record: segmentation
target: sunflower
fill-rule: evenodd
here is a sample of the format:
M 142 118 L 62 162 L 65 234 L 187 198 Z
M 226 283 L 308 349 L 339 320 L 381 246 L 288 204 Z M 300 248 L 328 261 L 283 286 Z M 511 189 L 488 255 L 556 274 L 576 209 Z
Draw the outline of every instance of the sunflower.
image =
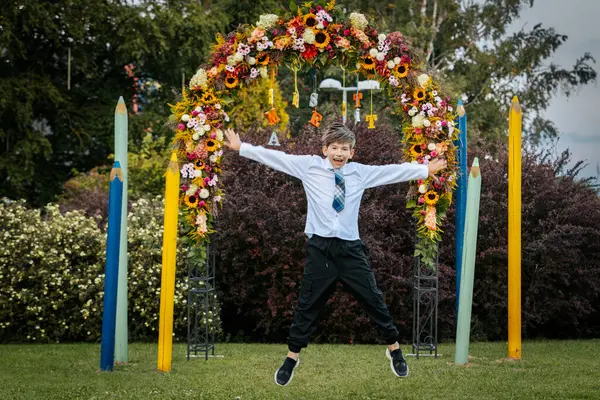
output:
M 410 148 L 411 155 L 416 158 L 422 155 L 423 155 L 423 150 L 421 146 L 421 144 L 413 144 Z
M 270 59 L 269 54 L 262 52 L 264 53 L 259 53 L 256 58 L 257 63 L 261 65 L 266 65 L 268 64 Z
M 194 166 L 196 170 L 203 170 L 205 168 L 205 164 L 202 160 L 198 159 L 197 158 L 194 162 Z
M 185 196 L 184 200 L 186 205 L 191 208 L 196 208 L 198 204 L 199 200 L 197 196 L 193 195 L 189 195 L 191 196 Z
M 207 92 L 202 95 L 201 100 L 202 103 L 207 104 L 215 103 L 218 100 L 212 92 Z
M 361 64 L 362 68 L 363 68 L 366 70 L 372 70 L 375 68 L 376 64 L 372 56 L 367 56 Z
M 439 195 L 434 191 L 431 190 L 424 194 L 425 203 L 426 203 L 431 206 L 435 206 L 439 199 Z
M 304 23 L 306 26 L 311 28 L 316 26 L 318 23 L 316 17 L 316 15 L 312 13 L 311 13 L 304 15 Z
M 207 139 L 205 142 L 205 144 L 206 150 L 211 152 L 215 151 L 218 147 L 218 143 L 216 140 L 212 139 Z
M 237 76 L 232 75 L 228 75 L 225 80 L 225 86 L 231 89 L 236 87 L 238 83 L 238 80 Z
M 414 90 L 413 95 L 413 96 L 416 100 L 421 101 L 425 99 L 425 92 L 422 88 L 418 88 Z
M 316 32 L 315 37 L 314 45 L 318 48 L 325 48 L 329 45 L 330 41 L 330 35 L 324 30 L 320 30 Z
M 402 64 L 401 64 L 395 67 L 395 75 L 399 78 L 403 78 L 407 76 L 409 71 L 409 65 L 406 63 Z

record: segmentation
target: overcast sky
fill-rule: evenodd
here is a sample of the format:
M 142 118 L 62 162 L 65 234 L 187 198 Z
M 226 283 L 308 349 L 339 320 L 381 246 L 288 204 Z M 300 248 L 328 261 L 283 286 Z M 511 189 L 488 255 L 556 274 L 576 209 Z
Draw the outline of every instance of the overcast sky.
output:
M 520 20 L 515 24 L 519 27 L 524 26 L 530 29 L 537 23 L 541 23 L 546 27 L 554 27 L 558 33 L 568 35 L 568 40 L 557 51 L 551 61 L 566 68 L 572 67 L 576 59 L 589 51 L 597 61 L 593 68 L 600 74 L 600 0 L 536 0 L 533 8 L 526 8 L 522 11 Z M 586 86 L 567 98 L 561 94 L 555 97 L 546 113 L 547 117 L 555 122 L 562 134 L 559 144 L 559 151 L 567 147 L 572 151 L 574 160 L 587 160 L 590 165 L 581 173 L 585 176 L 597 176 L 597 170 L 600 166 L 600 84 L 596 82 Z

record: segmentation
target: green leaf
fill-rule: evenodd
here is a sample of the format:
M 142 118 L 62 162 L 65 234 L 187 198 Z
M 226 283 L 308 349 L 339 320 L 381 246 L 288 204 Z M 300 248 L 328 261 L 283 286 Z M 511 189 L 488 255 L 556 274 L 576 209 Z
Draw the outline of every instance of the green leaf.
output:
M 294 13 L 296 12 L 298 8 L 294 0 L 290 0 L 289 8 L 292 13 Z
M 411 199 L 407 202 L 406 207 L 408 209 L 416 207 L 416 201 L 415 199 Z

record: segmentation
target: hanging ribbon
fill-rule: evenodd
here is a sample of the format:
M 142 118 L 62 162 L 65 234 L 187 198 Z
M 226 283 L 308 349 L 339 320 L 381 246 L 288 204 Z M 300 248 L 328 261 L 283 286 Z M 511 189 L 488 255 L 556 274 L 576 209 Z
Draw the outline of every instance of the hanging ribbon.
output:
M 316 108 L 318 104 L 318 94 L 316 91 L 316 86 L 315 71 L 313 66 L 312 70 L 313 90 L 310 97 L 309 107 L 313 108 L 317 109 Z
M 271 107 L 274 107 L 274 77 L 275 71 L 273 68 L 271 71 L 271 79 L 269 93 L 269 105 L 271 105 Z
M 347 106 L 346 101 L 343 101 L 342 104 L 342 116 L 344 123 L 345 123 L 347 116 Z M 342 65 L 341 68 L 343 72 L 343 75 L 342 90 L 344 90 L 344 99 L 346 98 L 345 95 L 345 69 Z
M 299 109 L 299 94 L 297 82 L 297 75 L 298 69 L 297 67 L 293 67 L 294 75 L 294 90 L 292 104 L 294 106 Z

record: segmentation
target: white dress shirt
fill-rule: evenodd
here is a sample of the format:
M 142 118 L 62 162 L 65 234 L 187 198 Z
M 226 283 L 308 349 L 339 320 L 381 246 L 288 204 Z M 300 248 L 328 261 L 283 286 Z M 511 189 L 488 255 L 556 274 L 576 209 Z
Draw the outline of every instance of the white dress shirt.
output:
M 346 164 L 340 170 L 344 176 L 345 184 L 345 201 L 344 209 L 338 213 L 332 206 L 334 196 L 335 182 L 333 167 L 327 158 L 323 158 L 315 155 L 292 155 L 279 151 L 267 149 L 261 146 L 254 146 L 247 143 L 242 143 L 239 153 L 243 156 L 295 177 L 302 181 L 307 196 L 308 206 L 305 229 L 306 236 L 310 237 L 315 234 L 324 237 L 335 237 L 346 240 L 359 240 L 358 217 L 360 203 L 365 189 L 390 184 L 419 179 L 426 179 L 428 175 L 428 165 L 407 163 L 379 166 L 371 166 L 353 162 Z

